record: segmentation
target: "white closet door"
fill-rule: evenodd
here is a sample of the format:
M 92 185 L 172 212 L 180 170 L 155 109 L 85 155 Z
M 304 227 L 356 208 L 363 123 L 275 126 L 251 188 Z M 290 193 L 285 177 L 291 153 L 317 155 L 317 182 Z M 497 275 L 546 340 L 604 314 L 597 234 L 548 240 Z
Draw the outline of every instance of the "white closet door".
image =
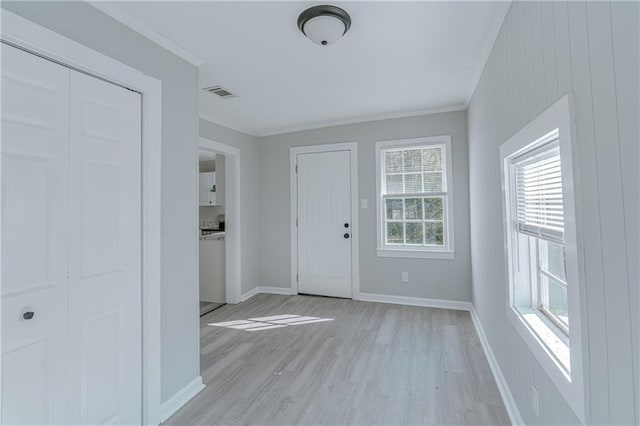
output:
M 297 156 L 298 173 L 297 177 L 298 217 L 298 292 L 303 293 L 348 298 L 352 298 L 351 275 L 351 190 L 350 151 L 338 151 L 303 154 Z
M 140 94 L 71 70 L 70 182 L 70 223 L 69 304 L 69 374 L 70 424 L 136 424 L 141 422 L 141 146 L 141 99 Z
M 2 165 L 2 424 L 49 424 L 65 422 L 66 342 L 68 240 L 68 186 L 69 70 L 48 61 L 9 46 L 2 44 Z

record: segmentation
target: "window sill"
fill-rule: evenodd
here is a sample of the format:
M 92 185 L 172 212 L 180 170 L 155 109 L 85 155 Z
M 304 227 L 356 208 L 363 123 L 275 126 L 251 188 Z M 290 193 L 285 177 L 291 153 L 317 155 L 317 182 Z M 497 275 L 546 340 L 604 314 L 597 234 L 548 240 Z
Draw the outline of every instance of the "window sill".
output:
M 554 360 L 567 379 L 570 380 L 570 352 L 568 338 L 562 334 L 552 322 L 541 314 L 533 309 L 526 309 L 520 308 L 516 311 L 520 319 L 539 342 L 538 344 L 544 347 L 549 354 Z
M 393 249 L 385 248 L 383 249 L 377 248 L 377 256 L 380 257 L 407 258 L 437 259 L 448 260 L 453 260 L 455 257 L 455 251 L 431 250 L 413 250 L 404 248 L 400 249 Z
M 515 307 L 508 307 L 508 316 L 514 327 L 549 378 L 555 385 L 561 394 L 569 404 L 578 418 L 584 423 L 584 406 L 581 371 L 574 371 L 575 377 L 571 373 L 571 358 L 581 354 L 571 354 L 569 346 L 576 346 L 570 343 L 568 338 L 555 329 L 555 325 L 541 314 L 531 308 Z M 580 351 L 578 347 L 573 350 Z

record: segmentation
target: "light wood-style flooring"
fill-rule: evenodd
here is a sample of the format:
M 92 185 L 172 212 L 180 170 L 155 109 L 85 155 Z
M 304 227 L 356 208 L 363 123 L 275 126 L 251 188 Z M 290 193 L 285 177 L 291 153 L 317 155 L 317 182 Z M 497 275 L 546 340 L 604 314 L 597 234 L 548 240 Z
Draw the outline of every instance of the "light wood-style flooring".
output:
M 201 317 L 201 374 L 207 387 L 169 419 L 165 424 L 178 425 L 410 425 L 491 425 L 508 424 L 509 420 L 468 312 L 365 302 L 310 296 L 285 296 L 260 294 L 238 305 L 227 305 Z M 280 322 L 307 322 L 270 329 L 273 324 L 237 323 L 241 327 L 259 328 L 254 331 L 212 326 L 208 324 L 282 315 L 312 316 L 333 321 L 312 322 L 290 318 Z

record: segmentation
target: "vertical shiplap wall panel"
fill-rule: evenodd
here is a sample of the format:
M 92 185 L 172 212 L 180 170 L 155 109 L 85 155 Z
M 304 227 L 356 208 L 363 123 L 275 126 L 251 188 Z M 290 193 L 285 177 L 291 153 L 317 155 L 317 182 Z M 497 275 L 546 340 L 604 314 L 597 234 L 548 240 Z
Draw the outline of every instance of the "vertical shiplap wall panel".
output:
M 544 110 L 546 103 L 544 64 L 544 56 L 542 30 L 542 2 L 530 2 L 531 8 L 530 16 L 532 32 L 532 51 L 534 59 L 533 67 L 535 86 L 535 93 L 531 95 L 536 97 L 535 117 Z
M 608 332 L 608 362 L 610 366 L 631 366 L 631 351 L 622 351 L 618 349 L 631 342 L 628 275 L 626 252 L 626 238 L 624 222 L 620 151 L 612 42 L 610 4 L 601 2 L 587 2 L 587 25 L 589 32 L 589 48 L 593 105 L 593 118 L 596 147 L 596 162 L 601 205 L 601 225 L 603 264 L 603 270 L 605 278 L 605 307 Z M 622 368 L 609 368 L 609 403 L 610 421 L 614 424 L 633 424 L 634 393 L 626 391 L 633 388 L 633 378 L 630 371 Z
M 523 418 L 527 424 L 576 424 L 578 419 L 506 318 L 506 280 L 501 211 L 497 206 L 501 201 L 498 151 L 503 142 L 566 93 L 573 93 L 578 146 L 577 161 L 580 174 L 576 187 L 580 194 L 579 223 L 583 242 L 584 272 L 583 310 L 586 418 L 592 424 L 638 424 L 638 340 L 638 297 L 638 114 L 638 3 L 597 2 L 517 2 L 512 3 L 469 106 L 469 152 L 473 278 L 473 301 Z M 537 418 L 531 408 L 531 385 L 536 386 L 540 395 L 540 412 Z
M 542 2 L 542 20 L 543 42 L 543 52 L 546 100 L 547 105 L 558 99 L 558 82 L 555 55 L 555 32 L 553 2 Z
M 525 48 L 523 55 L 525 58 L 526 72 L 525 97 L 528 108 L 528 112 L 527 117 L 531 117 L 535 116 L 536 112 L 535 81 L 534 76 L 533 35 L 531 15 L 532 7 L 530 2 L 522 2 L 523 6 L 520 11 L 524 25 L 523 29 L 525 40 Z M 511 8 L 515 8 L 513 2 Z
M 572 92 L 571 63 L 571 57 L 567 3 L 566 1 L 559 1 L 551 3 L 553 6 L 554 28 L 555 56 L 556 63 L 557 79 L 559 97 Z
M 502 93 L 497 98 L 499 102 L 496 106 L 496 111 L 507 111 L 506 120 L 508 122 L 513 122 L 513 109 L 508 106 L 509 105 L 512 93 L 512 72 L 510 60 L 511 58 L 509 54 L 512 38 L 505 38 L 499 46 L 499 51 L 498 62 L 506 62 L 509 66 L 498 66 L 499 77 L 504 89 Z M 505 31 L 511 31 L 513 21 L 512 16 L 506 16 L 504 21 Z M 498 126 L 498 137 L 501 137 L 507 129 L 502 126 Z
M 517 63 L 518 63 L 516 72 L 518 77 L 518 97 L 516 100 L 519 113 L 518 118 L 517 129 L 521 128 L 526 118 L 529 114 L 529 108 L 526 93 L 527 74 L 526 43 L 526 33 L 525 16 L 522 12 L 524 5 L 521 3 L 516 3 L 513 7 L 519 12 L 515 14 L 517 32 L 515 35 L 517 42 Z
M 598 386 L 591 386 L 589 399 L 599 401 L 606 401 L 606 404 L 590 404 L 590 417 L 594 423 L 603 424 L 608 422 L 608 393 L 609 395 L 605 312 L 602 264 L 602 250 L 600 234 L 600 208 L 594 134 L 592 121 L 593 113 L 586 10 L 586 4 L 579 2 L 569 2 L 568 9 L 573 87 L 575 110 L 576 130 L 576 136 L 581 148 L 578 154 L 581 179 L 581 201 L 583 206 L 593 206 L 588 209 L 581 209 L 579 213 L 582 226 L 578 231 L 582 234 L 584 246 L 586 309 L 588 313 L 585 322 L 588 329 L 589 342 L 583 345 L 583 353 L 589 354 L 585 367 L 585 378 L 591 382 L 598 383 Z M 585 346 L 592 341 L 602 342 L 600 344 Z M 587 374 L 587 368 L 592 374 Z
M 639 224 L 639 204 L 637 199 L 639 176 L 638 170 L 640 127 L 638 115 L 640 96 L 632 96 L 640 93 L 640 65 L 636 58 L 627 52 L 640 52 L 640 29 L 636 18 L 640 13 L 640 3 L 634 2 L 631 6 L 624 7 L 618 3 L 611 3 L 611 15 L 618 118 L 623 187 L 625 203 L 624 210 L 628 250 L 627 258 L 630 283 L 640 283 L 639 270 L 640 259 L 639 246 L 640 235 Z M 638 303 L 640 301 L 639 286 L 631 285 L 629 302 L 632 319 L 631 323 L 633 346 L 639 348 L 640 326 Z M 633 373 L 636 398 L 635 416 L 640 418 L 640 369 L 639 362 L 640 350 L 634 353 L 634 369 Z

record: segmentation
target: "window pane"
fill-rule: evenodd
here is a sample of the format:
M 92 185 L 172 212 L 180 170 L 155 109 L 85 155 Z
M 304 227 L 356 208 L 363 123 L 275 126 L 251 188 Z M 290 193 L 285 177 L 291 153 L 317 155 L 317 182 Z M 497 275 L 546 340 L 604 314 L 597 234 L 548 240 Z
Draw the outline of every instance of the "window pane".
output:
M 423 174 L 424 188 L 424 192 L 443 192 L 442 177 L 442 172 L 426 172 Z
M 405 223 L 406 229 L 406 244 L 423 244 L 423 222 L 417 222 L 413 223 Z
M 402 151 L 389 151 L 385 153 L 385 157 L 386 173 L 398 173 L 402 172 Z
M 434 245 L 444 245 L 443 226 L 443 222 L 426 222 L 425 225 L 425 244 Z
M 403 231 L 403 223 L 387 223 L 387 228 L 386 239 L 387 244 L 404 244 Z
M 398 194 L 403 193 L 403 177 L 400 173 L 399 175 L 386 175 L 386 194 Z
M 412 150 L 408 150 L 404 151 L 404 172 L 422 172 L 422 149 L 414 149 Z
M 423 192 L 422 185 L 422 177 L 420 173 L 416 174 L 408 174 L 404 175 L 405 193 L 419 193 Z
M 426 171 L 442 171 L 441 147 L 435 147 L 433 148 L 427 148 L 422 150 L 423 170 Z
M 403 199 L 386 199 L 386 218 L 390 220 L 403 220 Z
M 539 246 L 540 266 L 545 270 L 549 272 L 563 281 L 566 282 L 565 260 L 564 253 L 564 246 L 560 244 L 544 240 L 539 240 Z
M 542 290 L 547 292 L 547 297 L 543 299 L 543 305 L 557 320 L 568 328 L 569 326 L 567 292 L 567 286 L 561 283 L 549 278 L 545 275 L 541 274 L 541 283 L 545 288 Z
M 443 202 L 442 197 L 432 197 L 428 198 L 424 198 L 424 202 L 425 218 L 427 220 L 443 220 Z
M 422 200 L 419 198 L 409 198 L 405 200 L 405 219 L 412 220 L 423 220 L 422 210 L 423 212 Z

